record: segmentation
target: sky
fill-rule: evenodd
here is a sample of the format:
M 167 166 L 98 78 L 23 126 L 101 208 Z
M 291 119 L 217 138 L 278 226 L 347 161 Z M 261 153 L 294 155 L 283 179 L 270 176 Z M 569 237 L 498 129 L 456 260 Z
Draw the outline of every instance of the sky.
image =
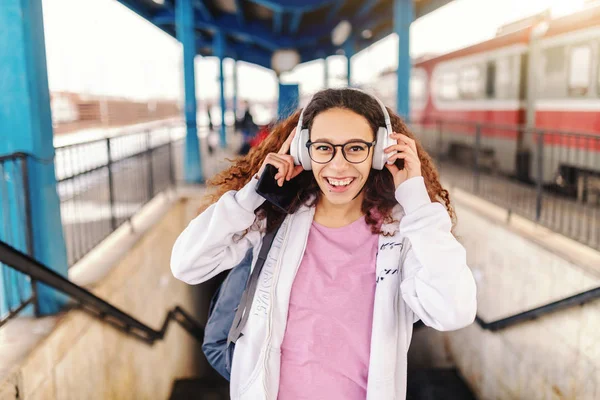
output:
M 43 0 L 45 33 L 50 91 L 66 91 L 140 99 L 159 98 L 180 100 L 182 96 L 181 46 L 176 40 L 124 7 L 115 0 Z M 548 9 L 556 15 L 563 15 L 583 5 L 585 0 L 457 0 L 413 22 L 410 32 L 410 51 L 412 57 L 433 53 L 446 53 L 493 37 L 499 26 Z M 352 57 L 353 81 L 363 83 L 371 81 L 383 70 L 397 65 L 397 36 L 392 34 Z M 240 62 L 238 66 L 238 98 L 269 102 L 277 97 L 277 81 L 274 72 L 263 68 Z M 323 87 L 323 60 L 318 60 L 297 66 L 293 71 L 282 75 L 282 83 L 300 83 L 301 94 L 311 93 Z M 196 87 L 199 100 L 218 97 L 218 61 L 212 57 L 196 57 Z M 345 84 L 346 62 L 343 56 L 328 57 L 330 80 L 330 86 L 340 86 Z M 233 91 L 232 80 L 233 60 L 225 59 L 226 96 L 231 98 Z

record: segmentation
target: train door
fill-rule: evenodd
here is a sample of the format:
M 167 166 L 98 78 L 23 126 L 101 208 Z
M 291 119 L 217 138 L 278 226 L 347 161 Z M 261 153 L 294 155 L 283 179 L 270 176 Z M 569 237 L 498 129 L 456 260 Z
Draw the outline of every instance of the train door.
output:
M 524 52 L 520 56 L 519 70 L 517 82 L 517 95 L 519 107 L 517 117 L 517 123 L 521 128 L 528 124 L 528 120 L 535 119 L 535 103 L 528 96 L 528 82 L 530 73 L 529 68 L 530 58 L 528 52 Z M 531 181 L 531 153 L 529 133 L 525 129 L 519 128 L 517 132 L 516 155 L 516 178 L 525 182 Z

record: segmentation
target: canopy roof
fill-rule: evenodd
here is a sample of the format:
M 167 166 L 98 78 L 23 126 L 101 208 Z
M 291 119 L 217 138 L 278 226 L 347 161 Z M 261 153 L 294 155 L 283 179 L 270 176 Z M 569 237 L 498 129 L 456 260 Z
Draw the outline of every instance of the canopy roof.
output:
M 351 34 L 355 44 L 354 51 L 359 51 L 393 31 L 393 0 L 193 0 L 197 53 L 206 56 L 215 55 L 216 34 L 220 32 L 224 35 L 226 43 L 224 56 L 259 65 L 271 69 L 271 59 L 273 52 L 283 49 L 295 49 L 300 57 L 300 62 L 305 62 L 335 54 L 340 54 L 341 47 L 332 44 L 332 30 L 342 21 L 348 21 L 352 26 Z M 117 0 L 164 31 L 175 37 L 175 0 Z M 414 0 L 415 18 L 422 17 L 453 0 Z

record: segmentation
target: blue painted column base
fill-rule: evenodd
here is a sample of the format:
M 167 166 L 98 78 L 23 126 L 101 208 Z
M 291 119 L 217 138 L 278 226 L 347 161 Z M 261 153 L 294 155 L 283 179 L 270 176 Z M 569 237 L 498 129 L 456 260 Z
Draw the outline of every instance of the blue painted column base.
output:
M 0 9 L 0 128 L 0 155 L 18 152 L 24 152 L 33 156 L 27 158 L 27 184 L 13 190 L 19 192 L 21 201 L 8 208 L 10 216 L 2 215 L 1 238 L 22 251 L 27 251 L 19 243 L 15 243 L 16 237 L 26 238 L 30 231 L 18 207 L 25 202 L 23 195 L 28 191 L 30 208 L 32 256 L 62 276 L 67 276 L 68 266 L 55 173 L 53 136 L 46 60 L 42 0 L 3 0 Z M 4 267 L 2 272 L 1 293 L 2 307 L 14 308 L 15 302 L 22 303 L 31 293 L 28 278 Z M 58 312 L 66 301 L 65 297 L 46 287 L 39 285 L 37 303 L 42 314 L 52 314 Z M 0 181 L 7 181 L 12 185 L 16 184 L 5 171 L 0 170 Z M 0 198 L 0 206 L 8 199 Z M 13 171 L 12 178 L 16 176 Z M 5 234 L 10 230 L 10 235 Z
M 409 87 L 411 71 L 410 45 L 410 26 L 414 19 L 414 9 L 413 0 L 394 0 L 394 31 L 398 36 L 399 43 L 398 54 L 397 83 L 397 112 L 406 122 L 410 122 L 410 96 Z
M 191 0 L 176 0 L 176 32 L 178 40 L 183 44 L 183 65 L 185 101 L 186 137 L 185 144 L 184 167 L 184 175 L 186 183 L 192 184 L 203 183 L 204 179 L 199 142 L 197 131 L 197 108 L 195 78 L 195 66 L 194 62 L 196 53 L 194 19 L 194 8 Z

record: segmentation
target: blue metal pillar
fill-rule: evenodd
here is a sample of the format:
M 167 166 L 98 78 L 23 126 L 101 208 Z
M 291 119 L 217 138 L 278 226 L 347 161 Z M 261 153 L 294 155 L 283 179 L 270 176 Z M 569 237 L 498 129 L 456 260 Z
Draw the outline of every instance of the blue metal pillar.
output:
M 221 118 L 220 141 L 221 148 L 225 148 L 227 144 L 226 141 L 226 124 L 225 120 L 226 108 L 225 94 L 224 79 L 224 68 L 225 46 L 225 35 L 221 32 L 217 32 L 215 36 L 215 50 L 216 54 L 219 59 L 219 75 L 220 97 Z
M 347 86 L 350 87 L 352 86 L 351 81 L 352 76 L 351 63 L 351 59 L 355 52 L 355 43 L 353 38 L 351 35 L 344 44 L 344 52 L 347 58 Z
M 195 67 L 194 62 L 196 53 L 193 0 L 177 0 L 176 5 L 176 33 L 178 40 L 183 44 L 183 66 L 185 98 L 185 114 L 187 131 L 186 138 L 184 169 L 185 181 L 188 183 L 200 183 L 204 181 L 199 142 L 197 131 L 197 109 L 195 79 Z
M 409 45 L 410 41 L 410 26 L 414 19 L 414 9 L 413 0 L 394 0 L 394 31 L 398 36 L 398 41 L 399 45 L 398 50 L 397 87 L 397 113 L 408 122 L 410 118 L 410 96 L 409 87 L 411 71 L 411 66 L 410 49 Z
M 325 56 L 323 60 L 324 70 L 324 89 L 327 89 L 329 86 L 329 71 L 327 57 Z
M 63 276 L 67 276 L 68 264 L 60 212 L 60 205 L 55 174 L 53 136 L 46 59 L 42 7 L 42 0 L 3 0 L 0 12 L 0 155 L 19 151 L 30 154 L 27 160 L 32 232 L 32 251 L 35 258 Z M 13 306 L 18 288 L 23 292 L 31 293 L 24 276 L 15 274 L 7 274 L 7 279 L 2 281 L 0 298 L 4 299 L 3 306 Z M 59 311 L 66 299 L 50 288 L 39 284 L 37 288 L 39 311 L 43 314 L 51 314 Z M 0 237 L 11 244 L 11 238 L 4 237 L 7 230 L 25 237 L 27 229 L 23 220 L 17 216 L 19 204 L 9 209 L 11 226 L 0 226 Z M 0 180 L 9 186 L 15 184 L 7 171 L 0 171 Z
M 233 105 L 234 124 L 237 117 L 237 112 L 238 92 L 238 74 L 237 76 L 238 70 L 237 72 L 238 67 L 237 60 L 234 60 L 233 69 Z
M 299 84 L 285 84 L 279 83 L 278 113 L 278 120 L 282 120 L 288 117 L 293 114 L 299 105 Z

